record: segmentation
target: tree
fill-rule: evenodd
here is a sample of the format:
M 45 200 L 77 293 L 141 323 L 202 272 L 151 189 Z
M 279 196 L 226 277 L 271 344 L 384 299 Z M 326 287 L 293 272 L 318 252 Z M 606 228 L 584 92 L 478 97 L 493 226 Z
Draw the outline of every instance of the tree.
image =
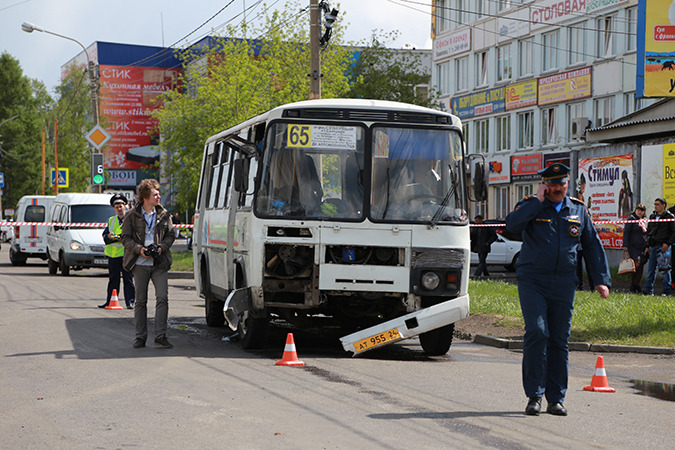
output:
M 4 172 L 5 180 L 3 199 L 3 207 L 13 207 L 23 195 L 41 194 L 42 184 L 41 149 L 41 129 L 45 122 L 45 112 L 50 108 L 52 101 L 42 83 L 24 76 L 18 60 L 4 51 L 0 57 L 0 123 L 4 123 L 0 128 L 0 171 Z
M 426 89 L 416 89 L 417 86 L 430 84 L 430 68 L 423 64 L 422 55 L 413 49 L 397 49 L 387 48 L 384 43 L 396 38 L 399 33 L 395 31 L 378 38 L 374 36 L 367 46 L 359 48 L 359 55 L 349 72 L 351 88 L 347 96 L 351 98 L 357 98 L 387 100 L 414 104 L 429 107 L 437 107 L 437 94 Z
M 282 104 L 308 99 L 310 90 L 309 67 L 309 22 L 306 14 L 298 14 L 299 7 L 291 5 L 286 11 L 268 12 L 262 29 L 253 30 L 246 24 L 224 30 L 229 38 L 215 37 L 208 48 L 182 51 L 180 55 L 184 62 L 184 71 L 181 82 L 182 89 L 169 92 L 164 96 L 164 108 L 152 113 L 159 121 L 163 151 L 171 154 L 170 170 L 172 174 L 178 209 L 191 210 L 195 204 L 204 143 L 209 136 Z M 322 97 L 329 98 L 344 95 L 348 89 L 346 70 L 349 59 L 346 48 L 340 46 L 341 32 L 336 25 L 329 48 L 322 53 Z M 245 34 L 257 36 L 257 39 L 244 39 Z

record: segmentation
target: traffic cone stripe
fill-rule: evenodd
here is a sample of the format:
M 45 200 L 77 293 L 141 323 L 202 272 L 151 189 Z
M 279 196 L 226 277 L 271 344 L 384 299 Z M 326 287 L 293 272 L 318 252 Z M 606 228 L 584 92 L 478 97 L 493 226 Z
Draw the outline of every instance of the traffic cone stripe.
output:
M 595 374 L 592 378 L 591 385 L 586 386 L 582 389 L 589 391 L 598 392 L 615 392 L 614 388 L 609 387 L 604 364 L 604 360 L 602 356 L 598 356 L 596 364 L 596 369 Z
M 123 307 L 119 305 L 118 295 L 117 294 L 117 290 L 113 289 L 110 302 L 108 306 L 105 307 L 105 309 L 112 310 L 121 310 L 125 309 Z
M 597 368 L 596 371 L 596 376 L 606 377 L 606 373 L 605 368 Z

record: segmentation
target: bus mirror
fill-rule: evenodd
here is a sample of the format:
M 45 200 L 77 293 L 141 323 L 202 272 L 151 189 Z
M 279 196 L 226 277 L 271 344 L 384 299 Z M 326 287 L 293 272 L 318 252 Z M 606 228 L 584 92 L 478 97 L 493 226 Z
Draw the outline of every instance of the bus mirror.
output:
M 481 202 L 486 200 L 488 196 L 488 186 L 489 174 L 486 169 L 484 156 L 480 154 L 472 154 L 470 162 L 473 169 L 473 177 L 472 181 L 473 189 L 473 195 L 469 197 L 471 201 L 477 202 Z
M 247 192 L 248 188 L 248 179 L 249 159 L 234 159 L 234 189 L 238 192 Z

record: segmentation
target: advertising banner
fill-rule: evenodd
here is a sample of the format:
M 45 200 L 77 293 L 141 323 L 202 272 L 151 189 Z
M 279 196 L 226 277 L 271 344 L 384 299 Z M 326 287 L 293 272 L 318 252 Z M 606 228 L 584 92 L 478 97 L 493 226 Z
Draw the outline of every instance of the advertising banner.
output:
M 530 10 L 530 18 L 532 25 L 532 30 L 538 29 L 546 26 L 566 21 L 578 19 L 587 14 L 595 13 L 607 8 L 627 2 L 629 0 L 543 0 L 533 5 Z
M 538 80 L 539 84 L 539 89 L 538 93 L 539 97 L 539 106 L 589 97 L 591 96 L 591 67 L 588 67 L 541 78 Z
M 663 197 L 667 202 L 669 206 L 675 205 L 675 144 L 663 144 L 663 165 L 662 163 L 663 171 Z
M 505 109 L 509 110 L 538 104 L 537 103 L 537 80 L 530 80 L 506 86 L 506 90 Z
M 508 156 L 496 155 L 487 158 L 489 166 L 489 184 L 510 183 L 510 164 Z
M 445 36 L 438 37 L 434 42 L 433 57 L 434 61 L 435 61 L 467 51 L 471 50 L 471 36 L 470 29 L 467 29 Z
M 511 160 L 511 174 L 513 182 L 522 181 L 532 181 L 540 179 L 538 172 L 542 167 L 542 154 L 531 154 L 533 155 L 513 156 Z
M 159 160 L 157 121 L 150 116 L 151 111 L 162 106 L 160 99 L 161 94 L 171 89 L 179 73 L 179 69 L 171 69 L 125 66 L 99 65 L 100 81 L 101 115 L 105 117 L 109 124 L 105 129 L 112 135 L 112 139 L 104 149 L 104 162 L 106 169 L 154 169 Z
M 504 111 L 505 109 L 505 87 L 500 87 L 458 97 L 452 98 L 452 113 L 461 118 L 464 118 Z
M 579 191 L 577 195 L 579 199 L 585 202 L 593 221 L 609 221 L 627 219 L 634 208 L 632 183 L 633 177 L 633 154 L 619 156 L 583 159 L 579 159 Z M 622 248 L 623 230 L 623 225 L 617 224 L 595 224 L 604 248 Z
M 638 10 L 637 45 L 638 49 L 637 62 L 636 97 L 675 97 L 675 3 L 671 0 L 640 0 Z

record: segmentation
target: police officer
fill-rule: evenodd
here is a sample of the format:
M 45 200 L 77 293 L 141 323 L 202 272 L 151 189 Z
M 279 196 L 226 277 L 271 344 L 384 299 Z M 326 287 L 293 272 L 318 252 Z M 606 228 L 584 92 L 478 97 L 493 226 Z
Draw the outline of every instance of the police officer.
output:
M 541 408 L 541 400 L 544 395 L 548 402 L 547 412 L 556 415 L 567 416 L 567 410 L 563 405 L 568 383 L 568 345 L 577 277 L 576 272 L 578 248 L 583 247 L 585 260 L 596 283 L 595 288 L 603 298 L 608 298 L 611 282 L 609 268 L 603 248 L 586 208 L 581 201 L 567 196 L 570 169 L 562 163 L 556 163 L 540 171 L 542 181 L 536 195 L 524 198 L 505 219 L 508 230 L 522 235 L 523 243 L 517 269 L 518 290 L 525 327 L 522 369 L 522 377 L 525 394 L 529 398 L 525 412 L 529 415 L 539 415 Z
M 135 288 L 132 274 L 123 268 L 123 263 L 124 247 L 121 241 L 122 224 L 124 216 L 127 210 L 127 200 L 125 196 L 121 194 L 116 194 L 111 197 L 110 202 L 117 214 L 109 218 L 107 226 L 103 232 L 103 238 L 106 245 L 104 252 L 108 257 L 109 278 L 106 303 L 98 306 L 104 308 L 109 305 L 111 298 L 113 289 L 116 289 L 119 294 L 120 280 L 123 277 L 124 285 L 124 297 L 127 309 L 132 309 L 135 301 Z

